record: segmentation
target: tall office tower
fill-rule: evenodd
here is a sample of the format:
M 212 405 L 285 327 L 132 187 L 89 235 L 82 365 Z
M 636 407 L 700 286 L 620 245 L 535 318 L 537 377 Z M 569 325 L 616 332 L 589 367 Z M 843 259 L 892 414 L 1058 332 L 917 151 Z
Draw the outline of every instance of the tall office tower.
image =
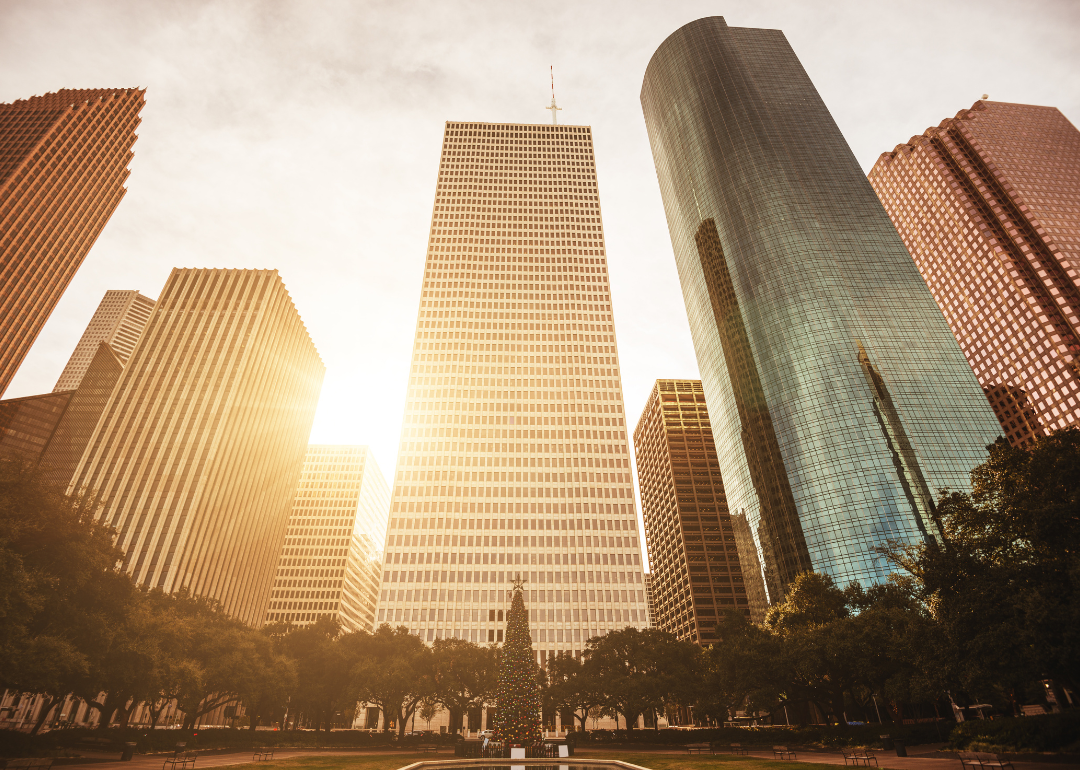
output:
M 48 481 L 66 488 L 124 366 L 103 341 L 77 389 L 54 392 L 47 394 L 0 401 L 0 454 L 10 455 L 17 454 L 38 464 Z
M 652 583 L 651 609 L 654 626 L 701 645 L 716 640 L 714 629 L 721 611 L 728 609 L 750 614 L 749 604 L 741 571 L 702 385 L 698 380 L 657 380 L 633 434 Z
M 657 609 L 655 604 L 654 585 L 654 576 L 652 572 L 647 572 L 644 577 L 646 592 L 647 616 L 647 628 L 657 628 L 656 617 L 657 619 Z
M 581 651 L 589 637 L 629 625 L 645 627 L 646 611 L 621 387 L 590 127 L 493 123 L 446 123 L 438 177 L 380 595 L 378 621 L 405 625 L 427 642 L 445 636 L 485 642 L 500 640 L 513 575 L 525 577 L 533 640 L 541 662 L 557 651 Z
M 64 90 L 0 106 L 0 391 L 2 395 L 74 275 L 123 196 L 145 92 L 138 89 Z
M 123 363 L 108 343 L 99 342 L 97 351 L 82 375 L 77 389 L 70 393 L 70 400 L 41 456 L 41 464 L 48 478 L 56 484 L 68 487 L 78 464 L 103 413 L 113 390 L 123 370 Z
M 293 503 L 291 516 L 265 618 L 267 622 L 288 621 L 301 625 L 312 623 L 325 616 L 335 617 L 348 631 L 373 630 L 381 569 L 381 558 L 390 504 L 389 488 L 368 446 L 309 445 Z
M 933 496 L 939 488 L 969 489 L 968 475 L 1001 430 L 929 292 L 831 116 L 780 30 L 729 28 L 721 16 L 691 22 L 664 40 L 647 67 L 641 98 L 683 291 L 749 597 L 777 601 L 796 574 L 809 569 L 827 573 L 838 583 L 884 581 L 891 567 L 876 549 L 890 541 L 913 543 L 935 535 Z
M 1080 133 L 1056 108 L 981 101 L 880 156 L 868 177 L 945 317 L 1011 442 L 1019 447 L 1052 430 L 1080 424 L 1080 186 Z
M 91 362 L 97 354 L 101 342 L 108 343 L 112 352 L 122 364 L 128 360 L 153 311 L 154 301 L 134 290 L 109 290 L 104 296 L 57 382 L 54 391 L 71 390 L 78 387 Z
M 220 601 L 228 612 L 250 624 L 262 623 L 302 466 L 325 368 L 276 270 L 173 269 L 148 324 L 117 383 L 73 477 L 72 488 L 95 490 L 104 500 L 99 517 L 118 530 L 117 545 L 126 553 L 125 567 L 140 584 L 172 591 L 182 588 Z

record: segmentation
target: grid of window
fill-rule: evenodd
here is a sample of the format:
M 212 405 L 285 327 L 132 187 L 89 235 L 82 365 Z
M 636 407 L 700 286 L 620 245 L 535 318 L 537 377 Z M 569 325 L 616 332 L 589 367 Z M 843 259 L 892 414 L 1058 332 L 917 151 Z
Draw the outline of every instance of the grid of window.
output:
M 448 122 L 445 129 L 392 508 L 377 622 L 403 623 L 427 642 L 445 636 L 480 642 L 499 641 L 499 615 L 509 607 L 509 581 L 516 573 L 526 578 L 534 640 L 540 661 L 559 651 L 580 652 L 589 637 L 626 624 L 645 626 L 644 589 L 591 131 L 590 127 Z
M 0 395 L 4 391 L 80 265 L 123 196 L 145 92 L 137 89 L 97 89 L 93 90 L 66 90 L 0 105 Z M 96 342 L 87 350 L 86 364 L 96 351 Z
M 101 495 L 100 519 L 117 530 L 117 546 L 125 552 L 124 567 L 138 583 L 171 591 L 186 588 L 194 594 L 217 599 L 229 613 L 255 626 L 263 621 L 325 369 L 281 278 L 274 270 L 173 269 L 141 338 L 112 392 L 72 480 L 71 489 L 93 489 Z
M 716 453 L 702 384 L 695 380 L 657 380 L 633 434 L 651 574 L 652 592 L 650 611 L 654 626 L 704 645 L 716 639 L 715 626 L 722 609 L 737 609 L 751 615 Z M 764 609 L 758 600 L 754 610 Z
M 1080 423 L 1080 273 L 1080 133 L 1056 108 L 981 101 L 880 157 L 868 177 L 951 328 L 1012 444 L 1022 446 L 1051 430 Z
M 267 622 L 288 621 L 298 625 L 313 623 L 323 616 L 335 616 L 347 630 L 373 630 L 389 497 L 389 489 L 368 447 L 341 445 L 311 445 L 308 449 L 292 509 L 266 616 Z
M 54 391 L 77 389 L 91 362 L 97 354 L 100 343 L 108 343 L 112 351 L 122 364 L 128 360 L 142 331 L 149 319 L 154 307 L 154 301 L 136 291 L 110 290 L 104 296 L 54 387 Z
M 1000 432 L 996 419 L 931 296 L 817 91 L 781 31 L 729 28 L 720 16 L 695 21 L 674 32 L 657 50 L 647 68 L 640 96 L 667 216 L 745 579 L 774 602 L 783 592 L 785 570 L 805 553 L 809 566 L 844 584 L 854 579 L 871 584 L 886 579 L 891 569 L 877 549 L 890 541 L 921 542 L 927 535 L 922 489 L 969 489 L 969 472 Z M 794 516 L 768 499 L 785 501 L 788 488 Z M 722 297 L 721 273 L 729 275 L 731 298 Z M 736 308 L 746 341 L 732 326 Z M 770 520 L 762 510 L 783 513 Z M 733 340 L 747 351 L 729 349 Z

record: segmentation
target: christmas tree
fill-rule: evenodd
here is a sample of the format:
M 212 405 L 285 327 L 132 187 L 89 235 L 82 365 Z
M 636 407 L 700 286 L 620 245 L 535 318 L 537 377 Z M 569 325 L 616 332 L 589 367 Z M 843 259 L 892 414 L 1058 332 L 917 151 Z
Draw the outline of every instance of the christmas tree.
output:
M 537 677 L 537 670 L 523 597 L 522 582 L 515 579 L 512 604 L 508 615 L 505 639 L 499 663 L 497 690 L 497 711 L 494 729 L 497 739 L 505 741 L 512 745 L 528 746 L 542 741 L 541 720 L 541 699 Z

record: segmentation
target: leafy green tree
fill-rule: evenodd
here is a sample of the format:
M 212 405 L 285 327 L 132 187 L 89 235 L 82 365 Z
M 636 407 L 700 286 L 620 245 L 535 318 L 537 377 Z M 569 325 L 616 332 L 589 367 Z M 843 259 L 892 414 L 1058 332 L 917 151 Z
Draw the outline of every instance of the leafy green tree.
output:
M 238 693 L 246 708 L 250 730 L 256 730 L 260 719 L 270 722 L 285 709 L 290 693 L 297 690 L 297 662 L 288 655 L 284 632 L 279 623 L 265 628 L 252 636 L 256 656 L 251 667 L 238 686 Z M 348 670 L 343 668 L 335 672 L 343 695 L 347 689 L 340 670 Z
M 0 687 L 22 692 L 41 694 L 46 698 L 33 732 L 37 733 L 56 705 L 68 694 L 83 689 L 108 649 L 115 629 L 124 621 L 131 580 L 119 567 L 122 553 L 113 546 L 113 530 L 95 521 L 96 502 L 91 495 L 68 495 L 47 481 L 31 461 L 3 457 L 0 461 Z
M 434 686 L 438 702 L 450 711 L 451 732 L 456 732 L 462 723 L 463 717 L 471 708 L 481 706 L 495 693 L 497 655 L 494 648 L 481 647 L 471 642 L 457 639 L 439 639 L 433 643 Z
M 768 631 L 750 622 L 743 613 L 729 610 L 724 612 L 716 628 L 718 640 L 703 652 L 694 711 L 696 716 L 709 717 L 721 723 L 732 717 L 737 710 L 744 707 L 751 711 L 767 710 L 786 699 L 785 687 L 790 681 L 790 675 L 779 639 Z
M 893 551 L 892 558 L 912 575 L 918 587 L 918 593 L 943 637 L 938 650 L 942 680 L 963 689 L 976 698 L 1006 700 L 1032 680 L 1052 677 L 1076 691 L 1080 682 L 1080 430 L 1071 427 L 1040 439 L 1028 449 L 1013 448 L 1002 438 L 989 447 L 989 458 L 971 472 L 972 494 L 942 493 L 936 511 L 943 534 L 942 542 Z
M 547 696 L 553 708 L 572 712 L 579 722 L 582 731 L 586 730 L 590 710 L 603 706 L 606 700 L 602 685 L 596 674 L 596 665 L 588 665 L 585 661 L 564 652 L 549 660 L 547 672 Z
M 373 703 L 382 710 L 384 717 L 384 729 L 389 732 L 391 723 L 396 722 L 399 736 L 404 736 L 408 720 L 424 698 L 435 696 L 433 663 L 431 650 L 404 626 L 393 628 L 384 623 L 359 645 L 360 655 L 352 669 L 353 681 L 352 690 L 359 701 Z
M 497 711 L 494 728 L 496 737 L 513 745 L 532 745 L 542 740 L 541 711 L 541 699 L 535 660 L 521 585 L 515 584 L 511 606 L 508 614 L 504 645 L 499 658 L 496 698 Z
M 642 630 L 626 627 L 589 640 L 584 654 L 587 662 L 604 688 L 606 707 L 624 716 L 628 732 L 632 730 L 641 714 L 662 712 L 667 701 L 689 705 L 696 689 L 694 679 L 699 650 L 692 642 L 678 640 L 673 634 L 655 629 Z
M 284 637 L 283 646 L 295 663 L 296 671 L 296 684 L 292 694 L 292 705 L 304 714 L 307 722 L 314 725 L 316 732 L 324 725 L 330 730 L 334 712 L 344 706 L 350 690 L 347 678 L 341 675 L 342 671 L 347 671 L 349 662 L 355 665 L 355 661 L 347 661 L 345 648 L 340 639 L 341 629 L 337 620 L 324 615 L 313 624 L 293 630 Z

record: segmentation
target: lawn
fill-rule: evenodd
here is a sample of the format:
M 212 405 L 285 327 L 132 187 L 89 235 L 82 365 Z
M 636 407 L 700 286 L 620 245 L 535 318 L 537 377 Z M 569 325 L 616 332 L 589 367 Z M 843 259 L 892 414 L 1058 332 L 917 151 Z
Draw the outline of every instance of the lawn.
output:
M 725 770 L 778 770 L 782 767 L 790 768 L 793 763 L 727 755 L 714 756 L 662 754 L 655 752 L 643 753 L 582 750 L 568 760 L 529 760 L 530 763 L 542 763 L 547 765 L 580 764 L 591 759 L 619 760 L 655 770 L 714 770 L 721 764 Z M 327 770 L 397 770 L 414 762 L 453 759 L 451 754 L 445 753 L 438 755 L 398 752 L 382 754 L 309 756 L 240 765 L 230 765 L 229 770 Z M 799 770 L 835 770 L 835 765 L 799 762 Z M 490 764 L 510 764 L 510 760 L 491 759 Z

